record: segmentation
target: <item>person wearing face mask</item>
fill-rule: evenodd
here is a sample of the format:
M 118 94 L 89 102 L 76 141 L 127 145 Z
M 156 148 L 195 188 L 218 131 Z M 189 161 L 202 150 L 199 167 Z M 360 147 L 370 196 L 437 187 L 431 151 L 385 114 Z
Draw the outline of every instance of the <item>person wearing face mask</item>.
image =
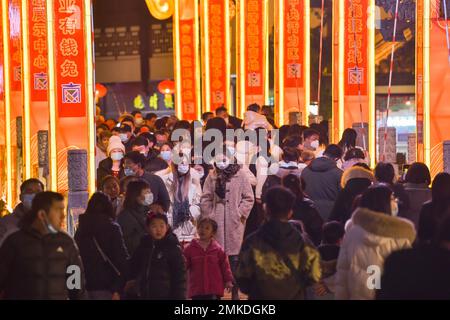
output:
M 149 184 L 142 180 L 140 181 L 133 181 L 128 184 L 123 205 L 123 209 L 119 215 L 117 221 L 120 226 L 121 226 L 124 240 L 126 246 L 129 254 L 132 255 L 138 246 L 142 237 L 146 234 L 145 219 L 150 207 L 154 202 L 154 194 Z
M 115 177 L 120 179 L 124 174 L 121 165 L 125 152 L 125 148 L 121 141 L 119 137 L 113 136 L 109 138 L 109 143 L 107 149 L 108 158 L 101 161 L 97 169 L 97 183 L 99 188 L 102 181 L 105 177 L 111 175 Z
M 216 116 L 224 119 L 228 128 L 235 129 L 241 128 L 242 126 L 243 120 L 233 116 L 229 115 L 227 110 L 226 107 L 222 106 L 222 107 L 217 108 L 215 112 Z
M 173 180 L 172 187 L 170 191 L 172 205 L 168 215 L 169 217 L 169 221 L 178 239 L 182 243 L 189 243 L 196 235 L 197 231 L 195 226 L 196 222 L 200 215 L 200 200 L 202 193 L 202 189 L 200 183 L 199 176 L 195 169 L 190 168 L 188 156 L 183 156 L 179 164 L 172 163 L 172 168 Z
M 156 142 L 155 149 L 159 151 L 161 151 L 160 150 L 162 146 L 163 145 L 168 142 L 168 137 L 169 137 L 168 133 L 164 130 L 159 130 L 155 132 Z
M 105 130 L 100 133 L 97 138 L 97 142 L 96 146 L 95 153 L 96 168 L 98 168 L 100 162 L 108 157 L 107 153 L 107 149 L 109 142 L 109 140 L 112 135 L 112 134 L 109 130 Z
M 410 248 L 416 237 L 415 225 L 408 220 L 396 216 L 398 209 L 397 200 L 388 186 L 379 185 L 368 188 L 360 198 L 358 207 L 345 227 L 346 233 L 342 242 L 338 259 L 335 286 L 335 299 L 340 300 L 371 300 L 375 298 L 377 289 L 367 285 L 370 276 L 366 271 L 371 266 L 378 266 L 382 274 L 385 260 L 390 254 L 396 251 Z
M 119 137 L 124 146 L 125 146 L 126 152 L 132 151 L 132 144 L 134 139 L 133 130 L 131 126 L 127 124 L 122 124 L 120 128 L 120 132 Z
M 12 214 L 4 217 L 0 219 L 0 247 L 6 237 L 19 229 L 19 222 L 30 209 L 31 211 L 32 201 L 37 193 L 44 191 L 44 185 L 40 180 L 32 178 L 24 181 L 20 187 L 20 198 L 21 202 L 16 206 Z
M 238 264 L 238 255 L 242 244 L 245 228 L 246 221 L 252 209 L 254 202 L 254 194 L 250 183 L 245 173 L 239 164 L 232 164 L 230 160 L 223 154 L 215 156 L 215 169 L 211 171 L 206 180 L 203 189 L 203 194 L 201 198 L 201 209 L 202 217 L 207 217 L 216 221 L 218 225 L 218 229 L 216 238 L 223 248 L 229 257 L 231 268 L 234 274 Z M 232 299 L 237 300 L 239 298 L 237 285 L 232 290 Z
M 303 136 L 304 142 L 303 144 L 304 150 L 312 151 L 315 152 L 316 156 L 321 156 L 318 154 L 320 145 L 319 139 L 320 137 L 320 133 L 313 129 L 308 129 L 303 132 Z
M 163 211 L 167 212 L 170 206 L 170 198 L 166 187 L 163 180 L 158 176 L 154 174 L 144 171 L 145 157 L 137 151 L 133 151 L 125 155 L 123 163 L 124 169 L 124 174 L 127 176 L 134 176 L 146 182 L 150 187 L 153 193 L 154 197 L 154 203 L 160 205 Z
M 0 292 L 3 292 L 3 298 L 7 300 L 55 300 L 82 299 L 86 298 L 84 275 L 83 267 L 77 247 L 73 239 L 60 229 L 64 218 L 65 205 L 64 198 L 61 194 L 52 192 L 39 192 L 33 199 L 31 209 L 25 214 L 20 223 L 20 230 L 8 236 L 0 248 Z M 78 289 L 72 289 L 66 284 L 71 283 L 68 279 L 68 271 L 73 275 L 79 274 Z
M 141 112 L 139 111 L 133 111 L 132 114 L 134 117 L 134 122 L 135 128 L 134 132 L 136 135 L 139 131 L 142 125 L 144 125 L 144 119 Z
M 162 144 L 160 149 L 160 153 L 159 157 L 161 158 L 168 163 L 169 167 L 171 165 L 172 159 L 172 155 L 173 145 L 170 143 L 167 142 Z

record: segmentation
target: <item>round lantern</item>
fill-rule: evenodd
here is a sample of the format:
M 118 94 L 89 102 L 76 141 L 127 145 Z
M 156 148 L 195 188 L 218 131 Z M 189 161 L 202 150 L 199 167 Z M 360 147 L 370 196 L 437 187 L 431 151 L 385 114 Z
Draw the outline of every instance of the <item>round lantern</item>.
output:
M 105 86 L 99 83 L 98 82 L 95 86 L 95 93 L 96 97 L 101 98 L 105 97 L 107 93 L 108 90 L 107 89 Z
M 173 15 L 175 6 L 174 1 L 175 0 L 145 0 L 145 1 L 150 12 L 153 17 L 159 20 L 163 20 L 168 19 Z
M 175 91 L 175 82 L 171 80 L 163 80 L 165 81 L 161 81 L 158 85 L 158 89 L 160 93 L 165 94 L 173 94 Z

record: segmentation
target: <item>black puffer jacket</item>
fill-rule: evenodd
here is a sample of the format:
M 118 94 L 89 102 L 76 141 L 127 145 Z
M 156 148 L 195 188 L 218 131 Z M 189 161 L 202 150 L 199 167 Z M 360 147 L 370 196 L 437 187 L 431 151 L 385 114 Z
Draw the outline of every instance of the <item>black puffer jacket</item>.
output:
M 89 291 L 104 290 L 108 290 L 112 292 L 121 292 L 126 280 L 127 264 L 128 254 L 124 242 L 121 229 L 119 225 L 111 220 L 106 215 L 98 214 L 86 214 L 80 216 L 79 225 L 78 229 L 75 235 L 75 239 L 79 247 L 80 253 L 86 273 L 86 289 Z M 120 277 L 111 265 L 105 262 L 95 244 L 94 239 L 95 238 L 100 248 L 109 259 L 120 274 Z
M 293 209 L 293 213 L 292 220 L 297 220 L 302 221 L 306 232 L 309 236 L 315 246 L 319 245 L 322 239 L 322 227 L 324 222 L 322 218 L 316 208 L 313 201 L 309 199 L 305 198 L 303 199 L 297 198 L 294 205 Z
M 121 228 L 123 235 L 123 237 L 128 253 L 132 256 L 139 245 L 141 240 L 143 236 L 147 234 L 146 226 L 145 219 L 146 221 L 146 216 L 149 211 L 148 207 L 140 205 L 137 205 L 133 208 L 126 208 L 122 210 L 117 219 L 117 221 Z
M 139 246 L 132 258 L 131 263 L 131 279 L 136 280 L 138 294 L 141 299 L 156 300 L 181 300 L 186 299 L 186 269 L 181 247 L 176 236 L 170 232 L 164 239 L 157 241 L 153 240 L 150 236 L 143 237 Z
M 48 234 L 43 236 L 34 229 L 28 228 L 17 231 L 8 237 L 0 248 L 0 291 L 4 291 L 4 298 L 14 300 L 55 300 L 80 299 L 85 298 L 84 283 L 84 274 L 78 250 L 73 240 L 66 233 Z M 68 290 L 66 282 L 69 276 L 73 277 L 75 273 L 68 270 L 68 266 L 78 266 L 80 273 L 80 289 Z
M 97 169 L 97 188 L 101 189 L 100 188 L 102 182 L 105 177 L 113 174 L 112 169 L 113 163 L 112 159 L 109 157 L 105 159 L 101 160 Z M 124 176 L 124 174 L 123 169 L 121 164 L 119 174 L 119 178 L 125 177 Z

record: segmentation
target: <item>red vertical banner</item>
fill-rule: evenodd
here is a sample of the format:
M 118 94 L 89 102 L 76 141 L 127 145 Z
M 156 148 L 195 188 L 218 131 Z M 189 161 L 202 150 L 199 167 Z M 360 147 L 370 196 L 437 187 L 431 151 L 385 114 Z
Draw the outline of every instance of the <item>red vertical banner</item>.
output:
M 281 125 L 291 123 L 291 125 L 295 118 L 295 123 L 307 124 L 306 120 L 308 116 L 309 94 L 309 26 L 309 1 L 305 0 L 277 0 L 275 3 L 275 107 L 278 124 Z
M 58 53 L 55 55 L 56 83 L 58 114 L 59 118 L 68 117 L 85 117 L 86 113 L 86 72 L 85 49 L 86 45 L 84 36 L 83 5 L 83 0 L 60 0 L 54 2 L 54 27 L 55 51 Z
M 368 13 L 370 0 L 345 0 L 343 8 L 343 15 L 344 23 L 342 32 L 343 36 L 341 46 L 343 46 L 343 68 L 342 73 L 344 104 L 344 128 L 352 127 L 354 123 L 368 122 L 370 105 L 369 96 L 369 51 L 371 47 L 368 40 L 369 38 L 369 17 Z
M 47 42 L 46 17 L 46 0 L 32 0 L 28 2 L 28 13 L 29 17 L 28 22 L 28 27 L 30 58 L 30 84 L 31 102 L 47 102 L 48 77 L 47 70 L 48 65 Z
M 229 39 L 230 35 L 229 16 L 229 0 L 202 0 L 202 32 L 204 41 L 202 44 L 202 57 L 204 58 L 203 79 L 204 102 L 207 111 L 213 111 L 219 107 L 224 106 L 228 107 L 230 103 L 230 51 L 230 43 Z
M 6 158 L 6 140 L 5 111 L 4 88 L 4 60 L 3 27 L 3 23 L 1 20 L 0 37 L 0 194 L 1 196 L 5 195 L 7 191 L 7 187 Z M 0 17 L 2 17 L 2 7 L 0 1 Z
M 10 87 L 11 91 L 21 91 L 22 87 L 22 65 L 21 28 L 21 0 L 9 0 L 9 4 L 8 11 L 9 21 L 10 63 L 10 76 L 11 82 Z M 21 112 L 18 114 L 21 115 Z
M 195 120 L 199 118 L 200 114 L 200 87 L 198 79 L 200 78 L 198 52 L 199 48 L 198 19 L 198 5 L 196 0 L 184 0 L 175 3 L 174 26 L 175 57 L 176 75 L 176 96 L 177 114 L 180 119 L 189 120 Z
M 359 96 L 359 90 L 362 96 L 367 95 L 368 89 L 367 85 L 368 81 L 368 57 L 367 53 L 368 41 L 368 29 L 367 25 L 368 17 L 368 0 L 345 0 L 345 34 L 344 38 L 345 44 L 345 54 L 344 58 L 345 64 L 345 95 L 350 96 Z
M 303 66 L 304 50 L 304 22 L 303 9 L 304 7 L 303 0 L 284 0 L 285 7 L 284 14 L 284 33 L 285 37 L 284 46 L 284 88 L 303 88 L 304 86 Z

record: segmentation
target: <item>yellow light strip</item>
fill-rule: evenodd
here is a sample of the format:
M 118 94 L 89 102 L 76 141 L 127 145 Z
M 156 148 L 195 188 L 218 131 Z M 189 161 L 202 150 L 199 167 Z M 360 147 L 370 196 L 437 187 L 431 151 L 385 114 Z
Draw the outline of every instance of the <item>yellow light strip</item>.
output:
M 175 94 L 176 116 L 180 119 L 182 119 L 182 110 L 181 87 L 181 55 L 179 42 L 180 40 L 179 17 L 180 15 L 180 5 L 179 1 L 174 1 L 173 29 L 173 47 L 175 48 L 174 61 L 174 72 L 176 87 Z
M 304 53 L 305 51 L 304 60 L 304 86 L 305 90 L 304 97 L 304 120 L 305 125 L 309 125 L 309 116 L 310 94 L 310 0 L 304 0 Z
M 238 0 L 237 21 L 237 30 L 238 46 L 237 53 L 238 57 L 237 61 L 239 62 L 238 65 L 237 81 L 238 87 L 237 93 L 238 98 L 237 111 L 238 117 L 244 118 L 243 117 L 246 108 L 245 105 L 245 55 L 245 0 Z
M 203 15 L 202 16 L 202 46 L 203 68 L 202 76 L 203 84 L 203 100 L 204 98 L 203 104 L 205 107 L 204 111 L 209 112 L 211 111 L 210 88 L 210 68 L 209 70 L 210 65 L 209 46 L 209 19 L 208 12 L 209 0 L 202 0 L 201 3 Z
M 264 25 L 264 42 L 263 46 L 265 63 L 264 66 L 264 82 L 265 86 L 264 87 L 264 104 L 269 106 L 269 49 L 269 9 L 269 5 L 268 0 L 265 0 L 264 5 L 263 13 Z
M 231 54 L 229 48 L 231 47 L 230 38 L 230 19 L 229 4 L 229 0 L 225 0 L 225 5 L 224 3 L 225 9 L 225 37 L 226 67 L 226 89 L 225 91 L 226 103 L 225 107 L 229 110 L 231 114 L 234 114 L 230 107 L 231 107 L 231 100 L 230 85 L 231 69 L 230 71 L 231 65 Z
M 12 205 L 14 200 L 13 198 L 12 189 L 13 176 L 12 159 L 11 126 L 11 111 L 10 82 L 10 72 L 9 49 L 9 34 L 8 3 L 7 5 L 8 0 L 2 0 L 2 15 L 3 43 L 4 65 L 4 79 L 5 113 L 5 131 L 6 153 L 6 171 L 7 175 L 6 188 L 7 192 L 6 196 L 6 200 L 9 205 Z
M 345 27 L 345 5 L 344 1 L 338 1 L 339 5 L 339 50 L 338 59 L 339 63 L 338 82 L 338 106 L 339 128 L 339 135 L 338 140 L 342 136 L 344 129 L 345 125 L 345 121 L 344 119 L 345 115 L 344 102 L 344 84 L 345 80 L 344 75 L 344 70 L 345 38 L 345 33 L 344 35 Z
M 278 125 L 280 126 L 284 125 L 285 119 L 284 115 L 285 111 L 285 107 L 284 80 L 284 29 L 284 0 L 279 0 L 275 3 L 277 4 L 275 9 L 276 15 L 274 16 L 278 18 L 278 31 L 275 35 L 277 38 L 277 50 L 275 50 L 276 56 L 276 61 L 279 63 L 275 69 L 275 80 L 278 84 L 276 85 L 275 94 L 276 98 L 275 102 L 275 106 L 278 114 Z
M 200 61 L 199 50 L 198 50 L 200 43 L 199 35 L 200 30 L 199 25 L 199 9 L 198 0 L 194 1 L 195 15 L 194 27 L 195 31 L 195 40 L 194 40 L 196 51 L 195 49 L 196 77 L 195 85 L 196 91 L 197 114 L 197 119 L 201 119 L 202 110 L 201 109 L 201 86 L 200 82 L 201 76 L 200 65 Z
M 88 190 L 91 195 L 96 191 L 96 177 L 95 154 L 96 139 L 95 118 L 95 104 L 94 95 L 95 89 L 94 78 L 94 74 L 93 70 L 94 66 L 93 55 L 94 57 L 92 34 L 93 36 L 92 23 L 93 25 L 92 4 L 91 0 L 83 0 L 85 12 L 84 18 L 86 49 L 86 66 L 87 64 L 86 73 L 87 81 L 86 86 L 87 108 L 88 132 Z
M 431 5 L 430 1 L 424 0 L 424 15 L 423 42 L 424 40 L 423 49 L 423 57 L 424 61 L 423 66 L 424 75 L 423 88 L 424 119 L 423 127 L 424 135 L 424 159 L 425 163 L 430 169 L 431 163 L 431 137 L 430 128 L 431 124 L 430 117 L 430 72 L 430 44 L 431 12 Z
M 331 116 L 332 125 L 331 127 L 332 129 L 330 133 L 331 135 L 330 137 L 332 142 L 334 143 L 337 141 L 336 132 L 335 123 L 337 115 L 336 112 L 336 108 L 335 104 L 336 94 L 335 87 L 337 82 L 335 68 L 334 63 L 336 60 L 336 40 L 335 38 L 336 26 L 335 24 L 336 18 L 339 19 L 338 5 L 338 1 L 333 1 L 332 6 L 332 63 L 333 67 L 332 72 L 332 118 Z
M 31 178 L 31 133 L 30 122 L 31 99 L 30 76 L 30 51 L 29 44 L 28 23 L 29 19 L 28 10 L 28 0 L 22 0 L 21 10 L 22 8 L 22 17 L 21 21 L 22 25 L 22 46 L 23 56 L 22 65 L 23 69 L 22 76 L 23 98 L 23 116 L 24 130 L 23 143 L 24 165 L 25 169 L 23 172 L 24 181 Z
M 369 7 L 370 8 L 369 15 L 369 26 L 368 30 L 369 34 L 369 51 L 368 76 L 369 82 L 368 80 L 369 89 L 368 87 L 369 111 L 368 135 L 369 141 L 369 151 L 371 162 L 370 164 L 373 169 L 376 164 L 376 111 L 375 98 L 376 94 L 375 81 L 375 18 L 376 20 L 375 11 L 376 7 L 375 4 L 375 0 L 369 0 Z
M 58 187 L 57 180 L 58 173 L 57 168 L 57 151 L 56 128 L 57 115 L 56 102 L 56 97 L 55 62 L 54 36 L 53 27 L 54 27 L 53 0 L 47 2 L 47 34 L 48 56 L 48 89 L 49 111 L 49 165 L 50 187 L 50 191 L 57 191 Z

